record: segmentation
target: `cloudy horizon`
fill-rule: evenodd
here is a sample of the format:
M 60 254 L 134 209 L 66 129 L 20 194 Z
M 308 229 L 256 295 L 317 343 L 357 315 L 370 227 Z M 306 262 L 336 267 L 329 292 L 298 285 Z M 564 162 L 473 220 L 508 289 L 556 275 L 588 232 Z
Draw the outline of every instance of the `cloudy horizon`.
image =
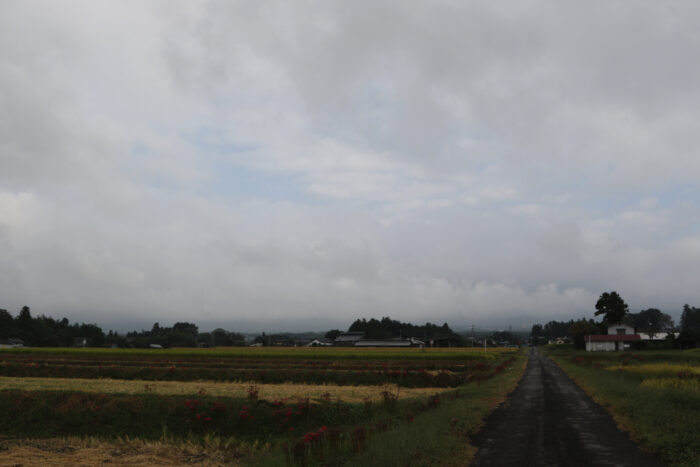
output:
M 700 87 L 700 6 L 688 2 L 340 2 L 7 1 L 0 3 L 0 304 L 15 315 L 25 303 L 36 313 L 125 330 L 151 322 L 215 323 L 231 330 L 322 330 L 361 318 L 389 316 L 400 321 L 449 323 L 454 327 L 518 325 L 593 316 L 595 302 L 602 292 L 616 289 L 634 312 L 653 306 L 679 318 L 683 304 L 700 305 L 700 156 Z

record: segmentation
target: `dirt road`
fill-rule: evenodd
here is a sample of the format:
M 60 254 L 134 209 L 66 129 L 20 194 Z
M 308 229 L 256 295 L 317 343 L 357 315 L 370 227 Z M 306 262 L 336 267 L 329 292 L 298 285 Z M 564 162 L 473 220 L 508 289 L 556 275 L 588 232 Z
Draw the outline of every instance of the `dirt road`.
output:
M 594 402 L 554 363 L 531 347 L 525 375 L 507 402 L 490 414 L 483 429 L 471 440 L 479 449 L 472 466 L 633 466 L 637 467 L 662 465 L 657 459 L 640 451 L 627 435 L 619 430 L 608 413 Z

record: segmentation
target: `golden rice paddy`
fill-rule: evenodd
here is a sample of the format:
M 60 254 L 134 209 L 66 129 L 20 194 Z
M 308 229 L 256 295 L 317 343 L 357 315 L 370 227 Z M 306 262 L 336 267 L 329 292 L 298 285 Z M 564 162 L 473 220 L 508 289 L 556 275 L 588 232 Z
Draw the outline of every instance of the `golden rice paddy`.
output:
M 607 368 L 609 370 L 618 370 L 637 373 L 650 376 L 655 376 L 659 377 L 664 376 L 675 376 L 679 374 L 696 375 L 700 375 L 700 367 L 686 364 L 656 363 L 655 364 L 621 365 L 612 366 Z
M 642 381 L 641 386 L 662 389 L 672 388 L 692 390 L 693 391 L 700 391 L 700 380 L 692 378 L 647 378 Z
M 607 370 L 632 372 L 645 376 L 640 386 L 644 387 L 662 389 L 681 389 L 695 391 L 700 391 L 700 367 L 687 364 L 656 363 L 654 364 L 624 365 L 619 365 L 608 367 Z
M 135 439 L 120 439 L 108 441 L 91 438 L 71 437 L 67 438 L 35 439 L 0 439 L 0 466 L 59 466 L 64 467 L 105 465 L 136 466 L 163 466 L 182 467 L 194 465 L 208 466 L 231 465 L 239 465 L 241 461 L 263 446 L 253 446 L 233 439 L 225 440 L 214 438 L 203 443 L 194 443 L 186 441 L 171 442 L 165 441 L 147 441 Z
M 425 396 L 445 391 L 445 388 L 400 388 L 395 385 L 373 386 L 348 386 L 295 384 L 291 383 L 279 384 L 259 384 L 236 382 L 193 381 L 189 382 L 103 379 L 14 377 L 0 377 L 0 390 L 45 391 L 67 391 L 121 394 L 140 394 L 149 393 L 169 395 L 203 395 L 227 397 L 247 397 L 252 385 L 258 392 L 258 398 L 271 401 L 286 398 L 308 398 L 312 401 L 331 400 L 349 402 L 377 401 L 383 398 L 382 392 L 388 391 L 402 399 L 407 398 Z

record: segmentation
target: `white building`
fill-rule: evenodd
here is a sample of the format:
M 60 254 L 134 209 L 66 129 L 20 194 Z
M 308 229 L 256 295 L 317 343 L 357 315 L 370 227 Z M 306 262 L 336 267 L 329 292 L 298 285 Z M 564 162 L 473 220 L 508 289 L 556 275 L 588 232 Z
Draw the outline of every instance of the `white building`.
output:
M 634 328 L 624 324 L 617 324 L 608 326 L 608 334 L 604 335 L 588 335 L 584 336 L 586 348 L 586 351 L 622 351 L 630 348 L 632 342 L 641 340 L 640 335 L 635 333 Z

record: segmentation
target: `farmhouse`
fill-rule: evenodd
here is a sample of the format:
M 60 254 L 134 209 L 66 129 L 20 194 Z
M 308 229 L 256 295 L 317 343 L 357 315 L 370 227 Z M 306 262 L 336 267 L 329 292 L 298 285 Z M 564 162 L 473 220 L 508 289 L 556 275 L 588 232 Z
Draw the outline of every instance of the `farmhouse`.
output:
M 393 347 L 391 348 L 400 347 L 424 347 L 424 342 L 414 338 L 408 338 L 404 339 L 361 339 L 355 342 L 355 347 Z
M 364 332 L 346 332 L 342 333 L 335 339 L 334 344 L 338 346 L 350 346 L 355 345 L 355 343 L 364 337 Z
M 10 338 L 6 339 L 0 339 L 0 348 L 9 348 L 24 347 L 25 344 L 23 340 L 18 338 Z
M 613 324 L 608 327 L 608 334 L 602 335 L 585 335 L 584 338 L 585 339 L 586 351 L 620 351 L 629 349 L 631 342 L 642 340 L 640 335 L 635 333 L 635 329 L 624 324 Z
M 676 339 L 679 338 L 680 334 L 679 332 L 658 332 L 653 334 L 647 333 L 639 333 L 641 340 L 646 341 L 658 341 L 667 339 L 672 338 Z
M 329 346 L 333 346 L 335 342 L 331 339 L 325 338 L 317 338 L 312 340 L 304 346 L 310 347 Z

